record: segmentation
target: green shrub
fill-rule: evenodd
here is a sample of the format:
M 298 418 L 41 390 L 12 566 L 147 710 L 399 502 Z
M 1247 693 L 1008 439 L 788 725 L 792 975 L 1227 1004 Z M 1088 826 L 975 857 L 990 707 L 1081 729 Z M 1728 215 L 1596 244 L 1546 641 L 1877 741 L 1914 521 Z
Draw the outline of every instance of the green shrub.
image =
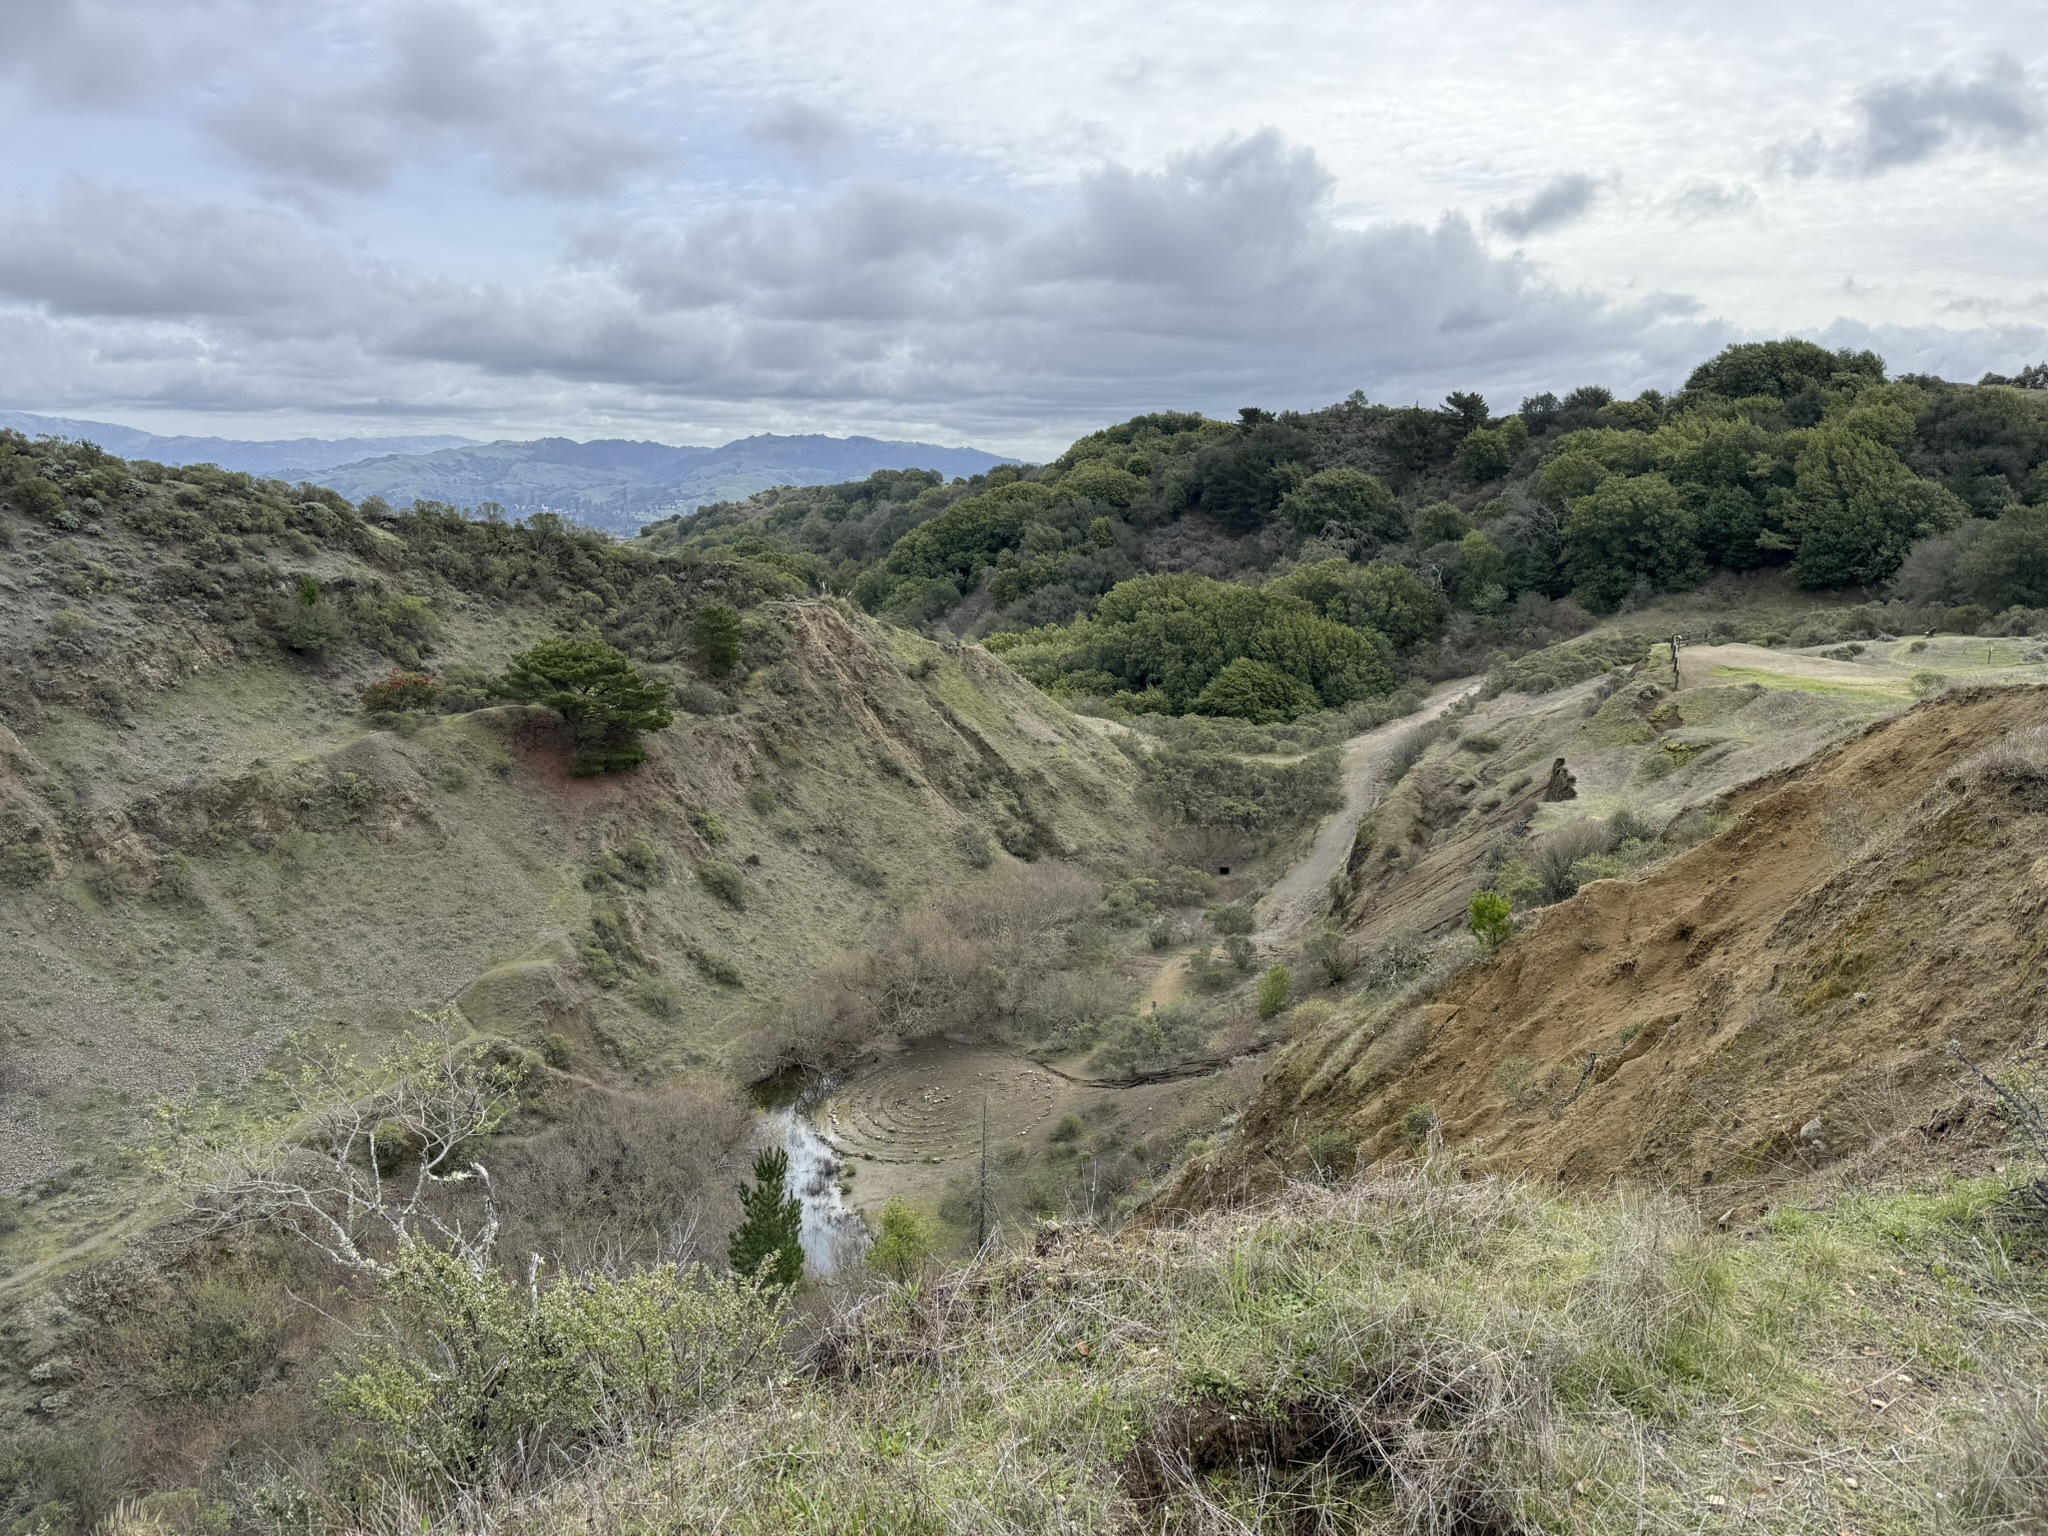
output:
M 690 825 L 706 843 L 715 846 L 722 845 L 727 839 L 727 830 L 721 819 L 705 806 L 691 806 L 686 812 L 686 817 Z
M 1312 475 L 1284 496 L 1277 511 L 1308 538 L 1328 532 L 1375 546 L 1395 540 L 1406 532 L 1405 515 L 1393 494 L 1378 477 L 1352 468 L 1336 467 Z
M 700 883 L 717 898 L 735 910 L 745 910 L 747 898 L 747 885 L 743 872 L 736 866 L 727 862 L 714 860 L 699 864 L 696 872 Z
M 1230 753 L 1201 751 L 1171 746 L 1151 754 L 1144 762 L 1140 796 L 1147 805 L 1174 821 L 1193 826 L 1265 832 L 1304 824 L 1342 805 L 1339 756 L 1334 750 L 1314 751 L 1292 764 L 1271 764 L 1249 760 Z
M 681 1009 L 681 996 L 673 984 L 659 977 L 646 977 L 635 984 L 629 992 L 630 1000 L 645 1013 L 664 1020 L 676 1018 Z
M 676 705 L 687 713 L 699 716 L 717 716 L 737 712 L 739 705 L 720 689 L 702 681 L 693 680 L 676 685 L 673 696 Z
M 1404 1141 L 1411 1147 L 1421 1147 L 1427 1143 L 1432 1133 L 1439 1126 L 1439 1120 L 1433 1104 L 1427 1101 L 1418 1101 L 1410 1106 L 1403 1114 L 1399 1123 L 1400 1132 Z
M 595 1448 L 706 1412 L 758 1375 L 780 1345 L 786 1329 L 776 1300 L 764 1290 L 715 1281 L 701 1269 L 659 1265 L 614 1278 L 595 1273 L 537 1288 L 417 1242 L 401 1243 L 378 1296 L 382 1324 L 356 1365 L 325 1383 L 324 1399 L 360 1432 L 357 1454 L 332 1457 L 328 1475 L 345 1501 L 352 1476 L 398 1486 L 431 1508 L 451 1504 L 466 1493 L 509 1482 Z
M 700 948 L 690 950 L 690 958 L 700 973 L 707 979 L 718 985 L 736 988 L 743 986 L 743 976 L 737 965 L 718 953 Z
M 1339 936 L 1325 933 L 1314 938 L 1305 947 L 1305 954 L 1322 970 L 1325 987 L 1335 988 L 1347 980 L 1356 968 L 1356 956 Z
M 1393 692 L 1393 647 L 1383 634 L 1324 619 L 1308 601 L 1281 590 L 1248 587 L 1182 572 L 1123 580 L 1100 598 L 1091 617 L 1069 626 L 990 636 L 987 643 L 1027 677 L 1049 689 L 1119 698 L 1130 709 L 1178 715 L 1201 709 L 1204 692 L 1237 660 L 1247 660 L 1283 674 L 1304 689 L 1301 707 L 1335 707 Z M 1263 711 L 1274 696 L 1265 672 L 1239 670 L 1230 697 L 1254 698 Z M 1220 710 L 1235 705 L 1213 695 L 1209 706 Z
M 1350 1137 L 1339 1131 L 1326 1131 L 1310 1139 L 1306 1150 L 1312 1166 L 1319 1177 L 1330 1179 L 1343 1176 L 1351 1171 L 1356 1161 L 1356 1148 Z
M 1383 772 L 1387 785 L 1397 783 L 1420 762 L 1431 746 L 1443 737 L 1449 729 L 1449 722 L 1440 719 L 1429 721 L 1403 732 L 1389 748 L 1384 763 Z
M 558 1032 L 551 1032 L 542 1037 L 542 1056 L 547 1065 L 558 1070 L 567 1070 L 572 1063 L 572 1043 L 566 1035 Z
M 346 642 L 350 634 L 347 618 L 325 598 L 317 582 L 311 576 L 301 576 L 294 596 L 279 600 L 273 607 L 273 620 L 281 643 L 290 650 L 313 657 L 325 656 Z
M 1100 1071 L 1127 1077 L 1191 1055 L 1202 1047 L 1209 1031 L 1193 1010 L 1177 1002 L 1157 1011 L 1122 1019 L 1090 1062 Z M 1069 1127 L 1062 1123 L 1055 1133 L 1065 1133 L 1055 1145 L 1073 1145 L 1080 1135 L 1079 1124 Z
M 1276 965 L 1267 971 L 1261 979 L 1257 996 L 1258 1015 L 1262 1019 L 1274 1019 L 1287 1005 L 1293 992 L 1293 976 L 1286 967 Z
M 1206 915 L 1210 925 L 1219 935 L 1248 935 L 1254 931 L 1256 924 L 1254 913 L 1249 907 L 1237 903 L 1215 907 L 1209 910 Z
M 586 890 L 599 891 L 614 887 L 643 891 L 665 884 L 668 877 L 667 863 L 660 850 L 644 838 L 636 837 L 616 848 L 601 852 L 592 861 L 582 881 Z
M 1574 895 L 1591 873 L 1581 865 L 1607 852 L 1609 845 L 1607 828 L 1601 823 L 1586 821 L 1563 826 L 1538 842 L 1529 861 L 1544 901 L 1552 903 L 1564 901 Z
M 12 498 L 16 507 L 26 515 L 48 522 L 55 522 L 66 509 L 63 491 L 57 484 L 43 476 L 33 475 L 16 481 L 12 491 Z
M 1496 1066 L 1493 1076 L 1494 1084 L 1504 1096 L 1518 1107 L 1527 1107 L 1533 1096 L 1535 1065 L 1530 1058 L 1518 1055 L 1505 1058 Z
M 908 1280 L 920 1270 L 933 1252 L 936 1242 L 936 1233 L 932 1223 L 920 1210 L 901 1198 L 893 1198 L 885 1203 L 879 1215 L 879 1230 L 867 1253 L 866 1263 L 900 1283 Z
M 1507 899 L 1494 891 L 1485 890 L 1473 894 L 1468 911 L 1468 926 L 1483 948 L 1489 952 L 1499 948 L 1513 934 L 1514 926 L 1511 905 Z

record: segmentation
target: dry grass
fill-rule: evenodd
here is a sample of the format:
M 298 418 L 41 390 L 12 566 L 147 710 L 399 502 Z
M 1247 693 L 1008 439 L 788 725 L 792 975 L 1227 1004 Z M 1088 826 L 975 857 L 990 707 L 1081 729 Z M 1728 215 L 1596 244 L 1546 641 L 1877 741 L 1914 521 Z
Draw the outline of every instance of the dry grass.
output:
M 2038 1393 L 1995 1387 L 2041 1365 L 2041 1283 L 1999 1258 L 1965 1274 L 1968 1253 L 1985 1254 L 1980 1193 L 1858 1203 L 1740 1241 L 1706 1232 L 1688 1209 L 1643 1196 L 1568 1202 L 1504 1180 L 1461 1181 L 1442 1167 L 1381 1170 L 1343 1187 L 1292 1186 L 1276 1201 L 1121 1243 L 1063 1235 L 906 1286 L 851 1287 L 824 1302 L 795 1376 L 736 1398 L 661 1443 L 589 1468 L 536 1498 L 489 1501 L 466 1512 L 372 1511 L 368 1529 L 525 1532 L 1425 1532 L 1750 1530 L 1904 1535 L 1968 1517 L 1985 1530 L 2038 1530 L 2042 1419 Z M 1948 1275 L 1899 1301 L 1854 1292 L 1904 1239 Z M 1922 1391 L 1883 1386 L 1904 1363 Z

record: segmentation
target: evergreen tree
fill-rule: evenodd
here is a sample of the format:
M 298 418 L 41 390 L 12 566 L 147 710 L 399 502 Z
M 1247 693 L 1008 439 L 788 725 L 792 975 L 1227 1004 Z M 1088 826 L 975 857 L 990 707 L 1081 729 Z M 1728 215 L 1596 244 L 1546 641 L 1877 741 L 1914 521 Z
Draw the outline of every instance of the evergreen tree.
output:
M 803 1277 L 804 1257 L 800 1242 L 801 1202 L 786 1192 L 788 1160 L 785 1150 L 776 1147 L 757 1154 L 753 1167 L 755 1184 L 738 1186 L 744 1218 L 729 1240 L 728 1261 L 735 1274 L 775 1287 L 790 1287 Z
M 601 640 L 564 637 L 548 640 L 515 657 L 494 690 L 502 696 L 542 704 L 561 715 L 572 743 L 571 774 L 584 776 L 633 766 L 645 760 L 638 733 L 667 728 L 673 717 L 665 707 L 667 691 L 662 684 L 639 676 L 623 654 Z
M 740 659 L 740 621 L 734 610 L 723 604 L 713 603 L 701 608 L 691 623 L 690 640 L 712 676 L 722 678 L 730 674 Z

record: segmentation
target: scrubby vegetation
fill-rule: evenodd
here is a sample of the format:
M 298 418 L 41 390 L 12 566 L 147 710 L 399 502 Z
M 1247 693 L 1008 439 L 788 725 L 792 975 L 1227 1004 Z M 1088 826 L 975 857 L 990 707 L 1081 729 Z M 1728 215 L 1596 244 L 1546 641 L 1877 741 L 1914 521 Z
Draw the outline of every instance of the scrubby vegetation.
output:
M 899 1212 L 900 1279 L 873 1278 L 791 1311 L 768 1292 L 668 1265 L 522 1282 L 414 1245 L 364 1304 L 361 1340 L 321 1364 L 316 1450 L 252 1473 L 217 1510 L 222 1524 L 260 1512 L 292 1530 L 742 1529 L 787 1532 L 1194 1529 L 1289 1532 L 1306 1520 L 1359 1530 L 1694 1528 L 1727 1519 L 1770 1530 L 2024 1529 L 2042 1513 L 2035 1402 L 2043 1287 L 2024 1232 L 2002 1224 L 1997 1183 L 1963 1183 L 1930 1195 L 1853 1198 L 1832 1211 L 1789 1209 L 1742 1240 L 1715 1233 L 1687 1208 L 1659 1200 L 1561 1198 L 1437 1165 L 1292 1188 L 1282 1199 L 1117 1244 L 1049 1229 L 1040 1244 L 929 1274 Z M 18 1444 L 5 1471 L 16 1489 L 105 1500 L 51 1441 Z
M 1783 568 L 1801 589 L 1875 592 L 1892 582 L 1901 603 L 1977 611 L 1968 629 L 2015 608 L 2048 608 L 2037 513 L 2048 494 L 2048 405 L 2002 380 L 1966 387 L 1923 376 L 1889 379 L 1880 358 L 1789 341 L 1735 345 L 1693 371 L 1680 391 L 1619 401 L 1599 386 L 1533 397 L 1499 417 L 1476 394 L 1454 394 L 1437 410 L 1369 405 L 1361 396 L 1313 413 L 1244 411 L 1236 424 L 1171 414 L 1140 417 L 1080 440 L 1051 464 L 950 483 L 909 471 L 842 486 L 773 492 L 645 529 L 651 547 L 717 551 L 768 563 L 909 624 L 939 623 L 983 636 L 1040 685 L 1127 711 L 1281 720 L 1386 692 L 1401 674 L 1442 677 L 1583 632 L 1590 619 L 1725 574 Z
M 27 1265 L 20 1315 L 0 1326 L 0 1531 L 2025 1529 L 2042 1519 L 2039 1093 L 2023 1065 L 1986 1067 L 1966 1149 L 1849 1178 L 1833 1117 L 1713 1134 L 1811 1160 L 1776 1206 L 1722 1204 L 1735 1178 L 1716 1144 L 1674 1195 L 1540 1192 L 1484 1168 L 1550 1144 L 1620 1075 L 1673 1036 L 1789 1049 L 1784 1020 L 1823 1013 L 1845 1043 L 1875 962 L 1820 937 L 1783 961 L 1786 994 L 1695 1028 L 1661 1002 L 1551 1050 L 1493 1017 L 1543 982 L 1519 969 L 1547 942 L 1597 972 L 1603 1008 L 1676 954 L 1747 941 L 1666 912 L 1627 944 L 1558 937 L 1732 822 L 1716 797 L 1917 696 L 1947 710 L 1967 668 L 2015 676 L 2047 657 L 2042 402 L 2020 384 L 1887 379 L 1880 362 L 1791 342 L 1737 347 L 1671 397 L 1537 396 L 1509 416 L 1468 393 L 1433 409 L 1141 417 L 1078 442 L 1054 463 L 943 483 L 917 471 L 710 508 L 621 547 L 547 517 L 355 506 L 313 489 L 0 436 L 0 534 L 32 620 L 0 614 L 0 884 L 37 1048 L 85 1062 L 145 1011 L 166 1052 L 213 1056 L 137 1137 L 146 1104 L 82 1066 L 34 1098 L 70 1140 L 0 1211 L 0 1239 Z M 1817 892 L 1772 931 L 1788 932 L 1856 894 L 1905 904 L 1959 860 L 2006 861 L 2000 923 L 2036 923 L 2016 822 L 2039 815 L 2044 754 L 2036 723 L 1955 758 L 1940 843 L 1865 880 L 1899 823 L 1835 807 L 1811 835 Z M 1678 684 L 1683 648 L 1708 639 L 1829 649 L 1787 672 Z M 150 715 L 149 701 L 257 678 L 214 747 Z M 1607 1186 L 1628 1157 L 1583 1154 L 1564 1187 Z M 807 1113 L 847 1145 L 793 1170 Z M 846 1223 L 814 1264 L 812 1218 Z M 1918 1119 L 1919 1154 L 1962 1121 Z

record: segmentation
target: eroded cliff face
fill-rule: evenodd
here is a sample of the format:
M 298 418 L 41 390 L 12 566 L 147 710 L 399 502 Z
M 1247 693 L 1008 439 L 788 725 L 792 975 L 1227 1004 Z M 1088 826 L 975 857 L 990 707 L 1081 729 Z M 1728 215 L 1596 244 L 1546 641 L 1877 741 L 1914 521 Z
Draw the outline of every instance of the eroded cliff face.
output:
M 1474 1165 L 1584 1187 L 1625 1179 L 1698 1192 L 1717 1217 L 1751 1215 L 1785 1188 L 1917 1124 L 1939 1139 L 1969 1118 L 1969 1080 L 1947 1046 L 1990 1061 L 2040 1048 L 2048 1015 L 2048 690 L 2024 688 L 1957 696 L 1925 705 L 1733 793 L 1721 807 L 1726 829 L 1635 879 L 1596 881 L 1532 917 L 1505 947 L 1440 979 L 1354 1000 L 1299 1039 L 1273 1068 L 1229 1145 L 1191 1165 L 1168 1207 L 1194 1206 L 1274 1183 L 1317 1136 L 1340 1135 L 1363 1159 L 1389 1155 L 1434 1133 Z

